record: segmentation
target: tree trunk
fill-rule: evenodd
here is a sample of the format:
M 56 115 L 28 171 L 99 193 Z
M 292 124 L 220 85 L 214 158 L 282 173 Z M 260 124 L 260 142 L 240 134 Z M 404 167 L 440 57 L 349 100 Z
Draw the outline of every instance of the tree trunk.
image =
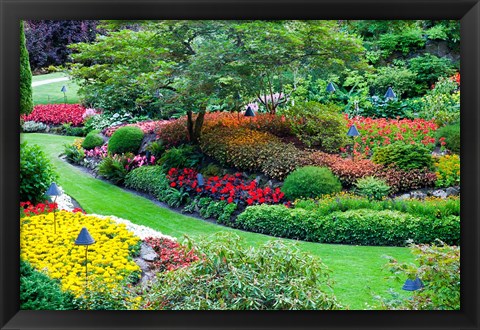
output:
M 203 111 L 198 114 L 196 119 L 195 122 L 194 132 L 192 142 L 194 144 L 198 144 L 200 138 L 205 116 L 205 112 Z
M 190 142 L 191 141 L 193 141 L 194 132 L 193 131 L 193 125 L 194 127 L 193 119 L 193 115 L 191 110 L 190 110 L 188 111 L 187 112 L 187 129 Z

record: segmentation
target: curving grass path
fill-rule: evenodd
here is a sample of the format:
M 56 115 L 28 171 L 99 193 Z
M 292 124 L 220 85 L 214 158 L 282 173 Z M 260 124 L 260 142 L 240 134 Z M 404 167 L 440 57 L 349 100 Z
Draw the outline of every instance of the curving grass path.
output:
M 75 137 L 70 137 L 37 133 L 32 134 L 22 134 L 21 139 L 31 144 L 38 144 L 50 158 L 59 176 L 58 184 L 62 186 L 68 195 L 77 200 L 86 212 L 107 215 L 113 215 L 130 220 L 136 224 L 145 225 L 166 234 L 180 238 L 185 234 L 193 238 L 214 233 L 220 231 L 227 231 L 234 232 L 240 236 L 246 244 L 254 246 L 262 244 L 273 238 L 262 234 L 250 233 L 224 227 L 186 216 L 158 206 L 147 199 L 131 194 L 118 187 L 94 178 L 58 158 L 58 155 L 62 153 L 64 144 L 72 143 Z M 390 255 L 401 261 L 413 261 L 413 257 L 408 248 L 390 247 L 374 247 L 339 245 L 298 242 L 299 249 L 320 257 L 332 272 L 332 276 L 335 282 L 334 291 L 339 300 L 352 309 L 365 309 L 366 305 L 374 303 L 373 294 L 385 296 L 388 289 L 394 286 L 399 293 L 401 284 L 384 278 L 390 274 L 383 268 L 387 260 L 381 256 Z

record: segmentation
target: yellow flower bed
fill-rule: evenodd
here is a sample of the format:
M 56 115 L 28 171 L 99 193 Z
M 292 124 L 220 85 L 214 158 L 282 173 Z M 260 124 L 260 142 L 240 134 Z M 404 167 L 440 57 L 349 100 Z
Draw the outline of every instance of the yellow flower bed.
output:
M 77 297 L 85 292 L 85 246 L 78 246 L 74 243 L 82 227 L 86 227 L 96 243 L 88 247 L 88 281 L 101 280 L 107 289 L 114 287 L 127 276 L 136 271 L 140 274 L 140 268 L 129 256 L 129 248 L 137 244 L 140 239 L 127 230 L 124 224 L 117 224 L 108 218 L 104 219 L 80 213 L 75 213 L 59 210 L 56 214 L 57 233 L 54 235 L 54 214 L 51 213 L 22 218 L 20 236 L 21 257 L 31 263 L 36 269 L 44 272 L 54 279 L 59 279 L 63 290 L 71 290 Z

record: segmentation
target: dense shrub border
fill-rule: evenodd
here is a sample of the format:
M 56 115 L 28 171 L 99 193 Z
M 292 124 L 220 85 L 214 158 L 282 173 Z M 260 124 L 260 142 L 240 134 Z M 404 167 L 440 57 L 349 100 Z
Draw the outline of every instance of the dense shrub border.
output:
M 392 210 L 384 210 L 380 211 L 367 209 L 349 210 L 344 212 L 338 211 L 325 215 L 320 215 L 315 212 L 302 209 L 289 209 L 283 206 L 260 205 L 249 207 L 236 218 L 236 226 L 241 229 L 275 236 L 324 243 L 395 246 L 405 246 L 408 241 L 412 240 L 417 243 L 433 243 L 437 238 L 449 244 L 458 244 L 460 240 L 460 218 L 456 216 L 449 216 L 442 218 L 423 218 L 414 216 L 410 214 Z

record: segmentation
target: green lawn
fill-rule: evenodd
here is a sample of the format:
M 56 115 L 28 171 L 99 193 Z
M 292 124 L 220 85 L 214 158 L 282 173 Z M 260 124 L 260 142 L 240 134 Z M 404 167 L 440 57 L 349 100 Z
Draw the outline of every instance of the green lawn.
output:
M 134 195 L 115 186 L 93 178 L 71 165 L 59 159 L 58 155 L 63 151 L 63 145 L 72 142 L 76 137 L 32 133 L 22 135 L 22 141 L 39 145 L 47 153 L 55 167 L 59 177 L 58 183 L 64 188 L 67 193 L 77 200 L 87 213 L 94 213 L 106 215 L 113 215 L 127 219 L 137 224 L 145 225 L 172 236 L 179 238 L 186 234 L 194 238 L 203 235 L 221 231 L 228 231 L 237 233 L 244 240 L 245 244 L 256 246 L 273 238 L 268 236 L 231 229 L 179 214 L 167 209 L 158 206 L 147 199 Z M 374 302 L 372 295 L 377 294 L 384 296 L 389 287 L 395 287 L 399 293 L 407 294 L 398 289 L 403 284 L 384 279 L 390 274 L 383 268 L 387 260 L 381 256 L 390 255 L 401 261 L 413 261 L 413 257 L 408 248 L 390 247 L 371 247 L 323 244 L 304 242 L 299 242 L 299 248 L 321 258 L 332 272 L 332 276 L 335 282 L 335 294 L 342 303 L 353 309 L 365 309 L 365 304 Z
M 70 80 L 65 81 L 55 82 L 38 86 L 34 86 L 32 91 L 33 97 L 34 105 L 41 104 L 64 103 L 64 95 L 61 90 L 62 86 L 66 86 L 67 90 L 66 95 L 67 98 L 66 103 L 72 104 L 75 103 L 79 103 L 79 99 L 77 94 L 79 88 L 77 84 Z M 54 73 L 45 75 L 33 76 L 33 82 L 45 80 L 49 79 L 53 79 L 67 76 L 66 74 L 59 72 L 61 73 Z

